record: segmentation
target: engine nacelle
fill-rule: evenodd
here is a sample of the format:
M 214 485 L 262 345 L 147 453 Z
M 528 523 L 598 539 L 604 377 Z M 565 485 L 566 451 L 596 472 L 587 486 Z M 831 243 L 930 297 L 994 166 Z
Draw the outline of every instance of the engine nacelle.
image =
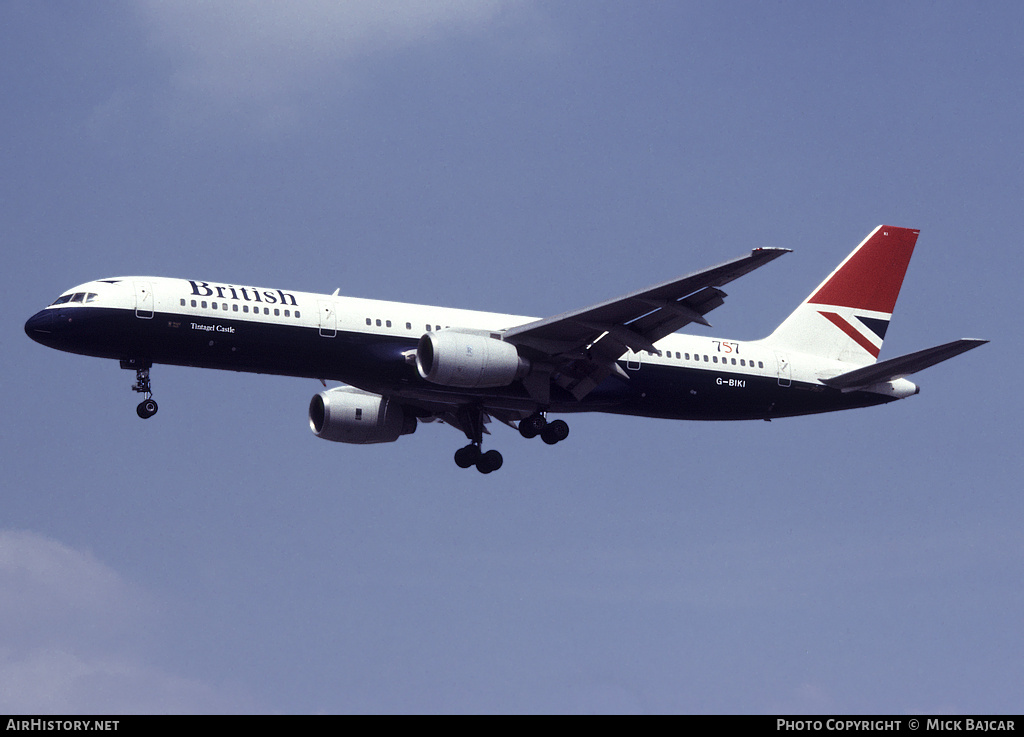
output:
M 350 387 L 340 387 L 316 394 L 310 402 L 309 411 L 310 428 L 317 437 L 331 441 L 358 444 L 367 444 L 393 442 L 401 436 L 415 431 L 417 423 L 416 417 L 392 399 Z
M 420 376 L 430 382 L 446 386 L 470 388 L 487 388 L 507 386 L 517 379 L 524 377 L 529 371 L 530 363 L 520 356 L 515 346 L 487 335 L 469 331 L 445 330 L 425 333 L 419 341 L 416 353 L 416 365 Z

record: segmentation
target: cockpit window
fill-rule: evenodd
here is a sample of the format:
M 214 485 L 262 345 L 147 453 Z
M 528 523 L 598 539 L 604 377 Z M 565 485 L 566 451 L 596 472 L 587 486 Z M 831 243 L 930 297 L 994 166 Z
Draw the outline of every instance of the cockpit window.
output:
M 92 302 L 97 298 L 98 294 L 96 293 L 89 293 L 79 292 L 81 293 L 67 294 L 63 295 L 53 302 L 51 306 L 72 303 L 85 303 Z

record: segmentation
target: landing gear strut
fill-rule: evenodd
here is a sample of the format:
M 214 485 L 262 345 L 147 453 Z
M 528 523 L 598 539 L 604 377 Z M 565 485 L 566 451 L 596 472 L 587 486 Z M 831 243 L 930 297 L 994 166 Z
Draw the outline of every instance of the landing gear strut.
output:
M 152 397 L 149 371 L 152 365 L 148 363 L 139 363 L 132 360 L 127 361 L 121 361 L 121 367 L 125 369 L 136 369 L 136 380 L 132 387 L 133 391 L 145 394 L 145 398 L 137 407 L 137 413 L 140 418 L 147 419 L 158 412 L 158 405 Z

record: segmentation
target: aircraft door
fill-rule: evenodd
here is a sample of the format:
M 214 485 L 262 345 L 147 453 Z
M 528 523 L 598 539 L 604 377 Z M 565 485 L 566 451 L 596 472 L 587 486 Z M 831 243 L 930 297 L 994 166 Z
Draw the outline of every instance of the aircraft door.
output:
M 778 384 L 783 387 L 787 387 L 791 386 L 791 367 L 786 354 L 776 352 L 778 379 Z
M 320 300 L 319 305 L 319 332 L 322 337 L 335 337 L 337 323 L 336 312 L 334 303 L 328 300 Z
M 154 314 L 154 303 L 155 301 L 151 283 L 150 282 L 136 281 L 134 283 L 136 300 L 136 308 L 135 313 L 138 318 L 147 319 L 153 318 Z

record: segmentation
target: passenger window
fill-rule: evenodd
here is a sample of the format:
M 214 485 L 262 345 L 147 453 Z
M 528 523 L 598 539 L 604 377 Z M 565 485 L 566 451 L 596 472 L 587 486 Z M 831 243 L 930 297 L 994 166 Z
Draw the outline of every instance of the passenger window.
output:
M 285 311 L 284 309 L 284 315 L 285 317 L 289 317 L 290 315 L 290 311 L 286 309 Z
M 407 322 L 406 325 L 406 329 L 411 330 L 412 328 L 412 327 L 411 323 Z
M 218 304 L 214 302 L 215 303 L 211 303 L 211 308 L 215 310 L 218 309 Z
M 386 323 L 385 323 L 388 328 L 392 327 L 392 322 L 389 320 L 387 320 Z
M 191 300 L 191 307 L 195 308 L 197 305 L 197 303 L 195 299 Z
M 376 326 L 381 326 L 381 324 L 382 324 L 380 319 L 376 319 L 375 322 Z
M 180 305 L 182 306 L 186 306 L 186 301 L 183 297 L 180 301 Z
M 276 316 L 280 316 L 280 312 L 279 308 L 275 308 L 274 311 L 274 315 Z
M 202 301 L 201 303 L 201 307 L 204 309 L 208 308 L 207 307 L 207 303 L 206 301 Z
M 300 313 L 297 309 L 294 314 L 295 318 L 300 318 Z
M 366 318 L 366 324 L 367 326 L 371 326 L 372 324 L 371 318 Z

